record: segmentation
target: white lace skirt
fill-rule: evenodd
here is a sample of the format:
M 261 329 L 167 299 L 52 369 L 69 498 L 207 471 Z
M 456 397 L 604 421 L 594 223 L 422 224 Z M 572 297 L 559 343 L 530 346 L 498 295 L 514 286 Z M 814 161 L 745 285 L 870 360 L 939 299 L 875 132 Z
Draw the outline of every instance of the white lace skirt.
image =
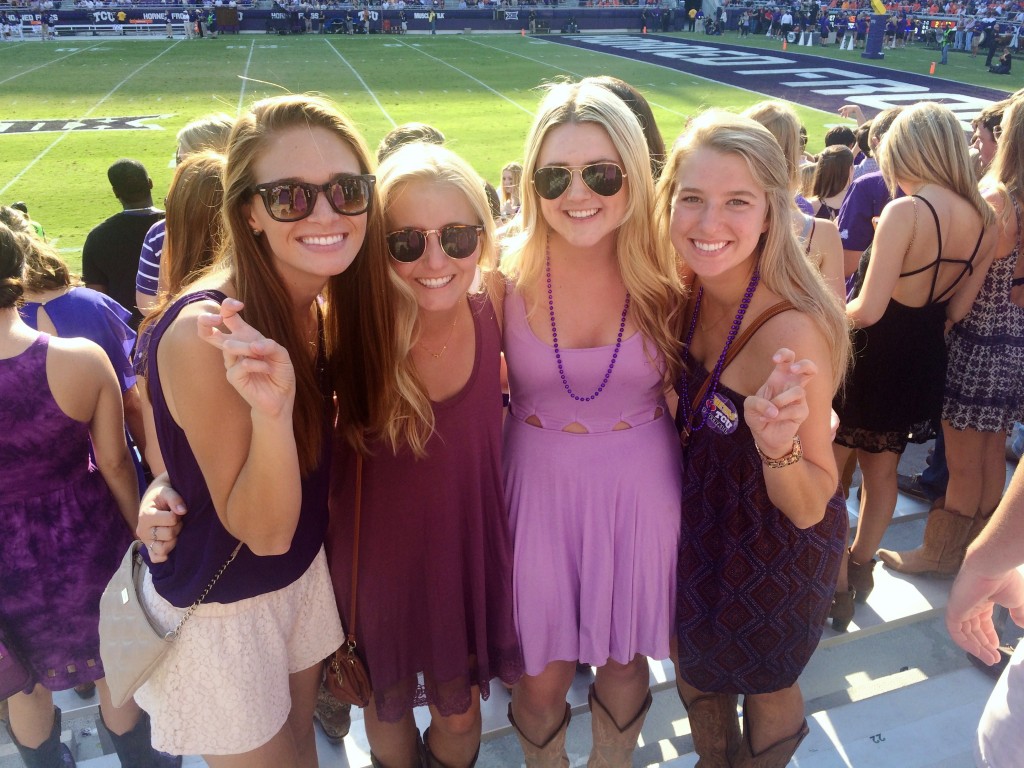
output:
M 152 745 L 159 750 L 173 754 L 233 755 L 248 752 L 268 742 L 284 725 L 291 709 L 289 675 L 320 663 L 343 643 L 343 635 L 323 548 L 304 575 L 284 589 L 234 603 L 201 605 L 187 622 L 181 634 L 151 678 L 136 694 L 137 703 L 152 716 Z M 148 575 L 141 598 L 164 628 L 174 628 L 184 611 L 171 605 L 157 594 Z

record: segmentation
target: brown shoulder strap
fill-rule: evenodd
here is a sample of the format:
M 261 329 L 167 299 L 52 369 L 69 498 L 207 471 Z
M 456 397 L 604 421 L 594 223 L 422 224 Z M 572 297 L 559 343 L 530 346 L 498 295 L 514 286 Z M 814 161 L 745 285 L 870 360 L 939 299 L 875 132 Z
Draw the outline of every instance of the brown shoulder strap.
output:
M 733 342 L 727 353 L 722 368 L 722 372 L 726 369 L 756 332 L 769 320 L 781 313 L 796 308 L 789 300 L 783 300 L 766 309 L 753 320 Z M 711 376 L 709 375 L 696 394 L 691 405 L 691 413 L 696 413 L 699 404 L 705 395 L 710 382 Z
M 360 532 L 361 506 L 361 492 L 363 461 L 363 455 L 357 452 L 356 459 L 356 471 L 354 517 L 353 542 L 350 612 L 348 619 L 347 633 L 350 644 L 355 641 L 356 612 Z

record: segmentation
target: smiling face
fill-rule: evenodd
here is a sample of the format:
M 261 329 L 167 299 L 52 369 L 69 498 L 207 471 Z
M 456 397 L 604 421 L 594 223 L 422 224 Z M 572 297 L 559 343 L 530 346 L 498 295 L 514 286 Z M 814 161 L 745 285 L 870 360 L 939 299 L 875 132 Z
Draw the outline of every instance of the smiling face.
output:
M 672 201 L 670 235 L 674 247 L 690 268 L 704 281 L 735 272 L 747 275 L 756 256 L 760 237 L 768 228 L 768 206 L 766 193 L 755 181 L 745 160 L 738 155 L 721 153 L 707 148 L 700 148 L 681 161 L 676 172 L 674 197 Z
M 561 239 L 564 245 L 579 249 L 610 248 L 614 246 L 617 229 L 625 218 L 629 199 L 629 178 L 623 179 L 622 188 L 612 196 L 601 196 L 591 190 L 583 181 L 579 172 L 574 170 L 569 188 L 553 201 L 538 197 L 540 210 L 551 230 L 553 239 Z M 600 162 L 614 163 L 624 170 L 624 164 L 608 133 L 601 125 L 594 123 L 563 123 L 547 131 L 537 159 L 536 167 L 555 166 L 578 168 Z
M 350 266 L 362 246 L 366 232 L 367 214 L 347 216 L 334 212 L 321 189 L 309 217 L 293 222 L 278 222 L 270 216 L 259 196 L 254 194 L 249 202 L 248 223 L 254 229 L 263 233 L 262 238 L 272 254 L 276 269 L 287 285 L 304 294 L 317 293 L 329 277 L 342 273 Z M 268 138 L 263 151 L 252 167 L 256 184 L 285 180 L 296 180 L 318 185 L 328 182 L 341 174 L 358 174 L 362 172 L 357 156 L 345 141 L 325 128 L 301 126 L 283 130 Z
M 429 234 L 424 252 L 416 262 L 403 263 L 390 258 L 391 267 L 413 292 L 421 311 L 450 311 L 468 292 L 474 280 L 481 249 L 480 241 L 472 255 L 462 259 L 452 259 L 441 249 L 437 234 Z M 385 216 L 387 232 L 408 228 L 435 230 L 451 224 L 482 225 L 470 203 L 459 189 L 449 184 L 423 181 L 410 181 L 391 196 Z

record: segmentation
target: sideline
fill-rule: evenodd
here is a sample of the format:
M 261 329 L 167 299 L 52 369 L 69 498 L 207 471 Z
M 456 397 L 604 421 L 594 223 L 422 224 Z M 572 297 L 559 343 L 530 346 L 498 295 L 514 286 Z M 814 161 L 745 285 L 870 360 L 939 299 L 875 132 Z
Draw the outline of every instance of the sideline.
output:
M 472 80 L 487 90 L 508 102 L 531 117 L 534 117 L 534 112 L 524 107 L 501 92 L 492 87 L 461 69 L 440 58 L 428 53 L 420 48 L 401 41 L 399 41 L 401 45 L 425 56 L 454 70 L 470 80 Z
M 368 85 L 361 75 L 357 71 L 329 40 L 324 40 L 331 49 L 353 73 L 393 127 L 397 127 L 397 124 L 381 103 L 374 92 Z
M 577 36 L 547 36 L 547 41 L 644 62 L 704 79 L 818 109 L 834 115 L 845 102 L 860 105 L 868 118 L 889 107 L 911 105 L 921 101 L 936 101 L 950 108 L 968 131 L 971 119 L 982 109 L 1008 96 L 1007 92 L 914 73 L 891 70 L 860 62 L 852 62 L 796 52 L 779 52 L 706 41 L 699 42 L 655 35 L 613 34 Z
M 183 41 L 178 40 L 151 59 L 140 66 L 116 85 L 81 117 L 88 117 L 93 113 L 119 89 L 137 74 L 170 51 Z M 36 164 L 58 144 L 72 132 L 70 129 L 64 131 L 48 146 L 42 151 L 21 171 L 0 189 L 0 195 L 4 194 L 7 190 L 15 184 Z
M 71 52 L 64 56 L 57 58 L 48 61 L 13 75 L 3 80 L 0 80 L 0 86 L 19 77 L 68 58 L 70 57 L 97 47 L 103 44 L 103 40 L 88 46 Z M 14 50 L 18 47 L 28 44 L 28 40 L 11 48 L 4 50 Z

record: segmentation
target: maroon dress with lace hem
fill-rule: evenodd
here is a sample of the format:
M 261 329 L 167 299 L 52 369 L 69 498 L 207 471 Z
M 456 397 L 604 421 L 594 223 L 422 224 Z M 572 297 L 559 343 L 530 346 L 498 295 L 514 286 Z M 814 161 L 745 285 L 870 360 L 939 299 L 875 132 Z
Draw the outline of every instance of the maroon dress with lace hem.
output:
M 390 722 L 398 721 L 411 707 L 432 703 L 445 716 L 468 711 L 475 685 L 486 700 L 493 676 L 511 685 L 522 675 L 523 665 L 513 617 L 512 584 L 512 546 L 503 494 L 501 448 L 502 401 L 499 374 L 500 332 L 493 307 L 483 295 L 470 298 L 476 337 L 476 352 L 471 376 L 462 391 L 444 402 L 432 403 L 437 426 L 426 447 L 428 456 L 419 460 L 405 447 L 396 456 L 385 443 L 372 445 L 373 454 L 363 465 L 356 633 L 360 651 L 370 673 L 379 719 Z M 339 439 L 335 446 L 326 548 L 340 614 L 346 630 L 350 607 L 355 459 L 352 450 Z

